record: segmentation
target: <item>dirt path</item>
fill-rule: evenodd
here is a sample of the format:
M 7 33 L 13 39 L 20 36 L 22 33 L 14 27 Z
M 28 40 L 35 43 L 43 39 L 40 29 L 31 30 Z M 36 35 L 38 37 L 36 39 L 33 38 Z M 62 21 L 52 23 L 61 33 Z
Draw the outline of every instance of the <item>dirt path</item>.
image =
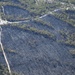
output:
M 2 29 L 0 25 L 0 44 L 3 55 L 8 68 L 9 74 L 12 75 L 9 63 L 5 52 L 1 41 L 1 37 Z

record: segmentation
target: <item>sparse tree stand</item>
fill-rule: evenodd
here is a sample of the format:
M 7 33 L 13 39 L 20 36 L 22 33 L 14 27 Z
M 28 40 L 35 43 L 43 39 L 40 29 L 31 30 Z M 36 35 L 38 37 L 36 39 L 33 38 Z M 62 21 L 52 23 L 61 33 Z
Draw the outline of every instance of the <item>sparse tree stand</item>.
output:
M 1 41 L 1 35 L 2 29 L 0 25 L 0 46 L 4 57 L 7 67 L 8 67 L 9 75 L 12 75 L 9 63 L 5 52 Z

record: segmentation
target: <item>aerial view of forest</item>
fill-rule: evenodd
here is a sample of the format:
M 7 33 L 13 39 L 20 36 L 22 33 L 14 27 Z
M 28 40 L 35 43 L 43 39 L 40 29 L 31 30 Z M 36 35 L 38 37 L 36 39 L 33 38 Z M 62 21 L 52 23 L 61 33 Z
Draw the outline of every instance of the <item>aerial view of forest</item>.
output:
M 0 75 L 75 75 L 75 0 L 0 0 Z

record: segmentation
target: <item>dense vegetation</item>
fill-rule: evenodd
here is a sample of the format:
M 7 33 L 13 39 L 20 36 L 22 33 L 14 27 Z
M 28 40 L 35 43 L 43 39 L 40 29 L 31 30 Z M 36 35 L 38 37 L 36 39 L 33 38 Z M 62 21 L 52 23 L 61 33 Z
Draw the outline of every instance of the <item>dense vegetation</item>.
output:
M 54 13 L 54 17 L 55 16 L 60 19 L 72 25 L 73 26 L 75 26 L 75 13 L 74 15 L 75 11 L 75 10 L 74 10 L 68 9 L 70 10 L 65 10 L 61 12 L 63 13 Z M 72 14 L 69 14 L 70 13 Z
M 19 2 L 17 3 L 16 2 L 15 3 L 10 0 L 7 1 L 7 0 L 4 0 L 4 2 L 2 1 L 0 2 L 0 8 L 1 8 L 1 6 L 14 6 L 15 8 L 18 7 L 24 10 L 26 10 L 31 13 L 30 14 L 32 14 L 32 17 L 28 17 L 28 18 L 22 18 L 22 15 L 21 14 L 17 18 L 14 18 L 14 16 L 13 15 L 4 15 L 4 13 L 1 11 L 0 14 L 2 18 L 6 18 L 8 20 L 8 19 L 12 21 L 13 19 L 15 22 L 16 20 L 19 21 L 19 20 L 30 20 L 28 22 L 30 22 L 30 23 L 21 23 L 21 24 L 11 24 L 11 25 L 9 25 L 8 29 L 7 28 L 4 29 L 5 31 L 3 31 L 4 34 L 2 35 L 3 38 L 2 38 L 7 48 L 3 48 L 6 50 L 11 54 L 11 52 L 14 58 L 16 59 L 18 59 L 17 56 L 15 57 L 14 56 L 18 54 L 20 54 L 18 52 L 20 52 L 22 56 L 23 55 L 23 58 L 23 63 L 22 62 L 17 62 L 18 60 L 13 63 L 10 64 L 15 64 L 14 66 L 18 63 L 21 66 L 21 64 L 23 64 L 23 66 L 21 67 L 21 69 L 24 69 L 24 71 L 28 71 L 28 73 L 30 72 L 31 73 L 33 71 L 34 68 L 38 70 L 41 67 L 41 69 L 45 69 L 43 71 L 41 71 L 42 74 L 39 75 L 42 75 L 43 74 L 43 72 L 46 73 L 45 75 L 46 75 L 50 72 L 50 68 L 52 73 L 52 75 L 55 75 L 55 73 L 53 74 L 52 69 L 55 72 L 56 71 L 56 75 L 58 73 L 59 75 L 61 74 L 63 75 L 64 72 L 63 71 L 62 69 L 64 69 L 67 70 L 70 73 L 71 71 L 68 70 L 68 69 L 71 69 L 72 70 L 71 67 L 68 67 L 69 63 L 66 65 L 68 67 L 68 69 L 65 69 L 65 67 L 63 68 L 64 65 L 60 63 L 61 60 L 63 61 L 63 58 L 64 60 L 68 59 L 68 61 L 66 61 L 66 63 L 69 62 L 70 59 L 68 58 L 69 54 L 66 51 L 68 50 L 67 47 L 66 48 L 64 48 L 65 46 L 61 45 L 64 44 L 75 47 L 75 32 L 72 31 L 70 30 L 70 33 L 69 30 L 66 30 L 66 31 L 64 29 L 67 29 L 68 27 L 61 25 L 61 23 L 59 23 L 59 21 L 56 23 L 54 17 L 53 19 L 51 18 L 49 21 L 52 20 L 52 22 L 55 22 L 55 23 L 52 24 L 51 22 L 47 22 L 47 20 L 45 21 L 42 19 L 39 18 L 39 16 L 44 15 L 44 14 L 47 14 L 49 11 L 54 11 L 55 9 L 58 9 L 63 6 L 60 4 L 60 1 L 65 2 L 66 3 L 64 7 L 65 8 L 65 6 L 68 6 L 69 2 L 69 1 L 74 4 L 74 0 L 56 0 L 59 1 L 59 2 L 57 2 L 56 1 L 52 3 L 48 3 L 48 2 L 43 2 L 43 0 L 37 2 L 37 1 L 34 0 L 18 0 Z M 70 25 L 72 25 L 73 28 L 75 26 L 75 10 L 69 9 L 68 10 L 64 9 L 56 12 L 55 13 L 53 12 L 53 16 L 56 17 L 56 19 L 58 19 L 59 18 L 60 20 L 65 21 L 65 23 L 69 23 Z M 7 67 L 3 65 L 0 65 L 0 73 L 1 75 L 9 75 Z M 69 51 L 72 55 L 75 55 L 75 50 L 69 50 Z M 27 25 L 30 24 L 31 22 L 36 22 L 34 24 L 38 25 L 38 26 Z M 43 40 L 42 40 L 42 38 L 40 39 L 40 37 L 38 38 L 35 36 L 36 34 L 40 36 L 42 36 L 46 38 L 43 38 Z M 42 46 L 38 46 L 36 47 L 36 42 L 38 44 L 40 43 L 40 44 L 42 44 Z M 23 32 L 23 34 L 21 33 L 21 31 L 18 31 L 18 30 L 22 29 L 22 31 L 25 31 L 25 33 Z M 51 61 L 51 59 L 56 59 L 56 60 L 60 60 L 60 61 L 55 61 L 53 60 Z M 62 72 L 59 74 L 59 72 L 60 67 Z M 58 25 L 57 26 L 54 25 L 53 24 L 60 24 L 60 26 Z M 43 41 L 45 39 L 47 38 L 48 40 L 47 40 L 45 42 Z M 10 49 L 11 46 L 13 46 L 14 49 Z M 18 75 L 19 74 L 13 73 L 13 75 Z M 51 29 L 51 32 L 49 30 L 47 30 L 48 28 Z M 26 32 L 28 32 L 28 34 L 27 35 L 25 35 Z M 40 40 L 41 41 L 42 40 L 43 42 L 40 42 L 38 40 Z M 20 57 L 19 61 L 22 60 Z M 10 26 L 12 29 L 9 29 Z M 75 70 L 75 67 L 72 69 Z M 34 75 L 38 73 L 35 72 L 35 74 Z M 25 39 L 26 37 L 27 36 L 27 39 Z M 61 26 L 61 29 L 60 29 L 60 26 Z M 51 42 L 49 40 L 52 40 Z M 26 56 L 26 54 L 29 54 Z M 36 56 L 34 54 L 37 54 Z M 71 14 L 68 13 L 70 12 Z M 43 27 L 45 27 L 45 29 Z M 18 28 L 18 30 L 16 28 Z M 29 37 L 28 35 L 30 35 Z M 25 48 L 27 46 L 27 48 Z M 37 48 L 37 50 L 35 48 Z M 19 49 L 21 50 L 19 51 Z M 35 53 L 37 51 L 37 53 Z M 22 51 L 23 53 L 21 53 Z M 14 53 L 15 55 L 13 55 Z M 23 58 L 24 56 L 25 58 Z M 65 59 L 64 57 L 66 57 Z M 73 74 L 73 72 L 71 74 Z M 17 1 L 17 0 L 14 1 Z M 48 17 L 49 20 L 49 17 Z M 62 27 L 63 27 L 63 30 Z M 24 51 L 27 51 L 27 52 Z M 15 69 L 14 70 L 16 71 Z M 26 74 L 29 75 L 29 74 Z M 14 37 L 15 36 L 15 38 Z M 51 57 L 50 56 L 51 55 Z M 48 70 L 47 69 L 48 68 Z M 49 72 L 48 71 L 49 70 Z M 67 74 L 67 73 L 65 75 Z
M 51 38 L 55 40 L 55 35 L 54 34 L 49 32 L 46 30 L 40 30 L 36 28 L 32 27 L 29 27 L 29 26 L 25 24 L 21 25 L 13 24 L 10 26 L 15 26 L 24 30 L 32 32 L 36 34 L 42 35 L 46 37 Z
M 38 2 L 38 5 L 35 0 L 20 0 L 18 1 L 22 4 L 17 4 L 12 2 L 12 1 L 9 0 L 7 3 L 7 1 L 3 2 L 1 0 L 0 5 L 0 6 L 5 5 L 3 6 L 8 5 L 17 6 L 23 9 L 25 9 L 29 11 L 34 14 L 38 15 L 42 15 L 48 12 L 49 11 L 53 10 L 61 5 L 58 3 L 54 3 L 52 4 L 43 2 L 43 1 Z
M 64 43 L 71 46 L 75 46 L 75 32 L 72 33 L 63 31 L 62 29 L 60 32 L 62 38 L 63 39 L 59 40 L 59 42 Z
M 49 23 L 42 20 L 42 19 L 37 18 L 33 20 L 35 21 L 34 22 L 42 24 L 44 26 L 46 26 L 50 28 L 54 29 L 52 25 Z
M 14 3 L 10 0 L 9 1 L 5 0 L 5 2 L 0 1 L 2 2 L 0 2 L 0 6 L 4 5 L 3 6 L 9 5 L 14 6 L 27 10 L 35 15 L 35 14 L 38 15 L 39 16 L 49 12 L 50 11 L 54 10 L 55 9 L 60 7 L 61 6 L 62 7 L 61 3 L 60 5 L 61 0 L 57 0 L 57 3 L 56 1 L 53 3 L 44 2 L 43 0 L 39 1 L 31 0 L 17 0 L 19 1 L 18 5 L 17 3 Z M 61 12 L 61 10 L 58 12 L 53 13 L 53 15 L 62 20 L 68 23 L 73 26 L 75 26 L 75 13 L 74 15 L 75 11 L 75 10 L 70 9 L 68 10 L 64 10 L 66 9 L 62 10 Z M 22 26 L 17 25 L 17 27 L 21 28 L 25 30 L 31 31 L 37 33 L 37 34 L 46 35 L 49 37 L 54 37 L 54 35 L 46 30 L 47 31 L 43 30 L 39 30 L 35 28 L 31 27 L 27 27 L 26 25 L 22 25 Z M 75 35 L 74 33 L 72 34 L 66 34 L 66 33 L 61 31 L 62 38 L 65 34 L 66 36 L 66 41 L 63 40 L 66 44 L 75 45 L 75 41 L 74 43 L 75 39 L 74 40 Z M 38 22 L 45 26 L 47 26 L 51 28 L 52 28 L 54 27 L 50 24 L 48 24 L 48 23 L 43 21 L 43 20 L 37 18 L 39 17 L 35 16 L 37 17 L 33 20 L 37 23 Z M 68 6 L 71 7 L 67 4 L 72 3 L 73 3 L 74 5 L 75 1 L 73 0 L 63 0 L 61 1 L 66 3 L 66 5 L 64 7 Z M 2 17 L 6 17 L 8 19 L 12 20 L 13 19 L 14 20 L 14 19 L 13 15 L 9 16 L 11 15 L 7 16 L 4 16 L 3 13 L 0 13 L 2 16 Z M 15 19 L 16 20 L 19 20 L 19 17 L 21 20 L 21 16 L 20 18 L 21 15 Z M 26 20 L 24 19 L 22 18 L 22 20 Z M 22 4 L 19 4 L 20 3 Z M 72 14 L 69 14 L 70 13 Z
M 44 0 L 41 0 L 38 2 L 34 0 L 19 0 L 23 5 L 24 3 L 24 7 L 25 5 L 28 11 L 29 9 L 29 11 L 34 13 L 38 15 L 42 15 L 48 12 L 49 11 L 50 11 L 56 8 L 60 5 L 59 3 L 55 3 L 51 4 L 43 1 Z
M 5 2 L 0 1 L 2 2 L 0 2 L 0 6 L 4 5 L 3 6 L 9 5 L 14 6 L 27 10 L 31 13 L 32 13 L 33 16 L 38 16 L 43 15 L 49 12 L 49 11 L 53 11 L 55 9 L 59 9 L 57 8 L 62 7 L 66 8 L 66 6 L 70 6 L 70 7 L 72 6 L 68 4 L 70 3 L 68 2 L 73 3 L 75 2 L 74 0 L 63 0 L 62 2 L 65 2 L 64 6 L 62 3 L 61 5 L 61 1 L 62 0 L 54 0 L 54 2 L 52 3 L 45 2 L 42 0 L 38 2 L 37 0 L 18 0 L 18 3 L 15 3 L 10 0 L 9 1 L 5 0 Z M 54 14 L 57 15 L 60 19 L 60 17 L 65 20 L 67 15 L 64 11 L 64 14 L 60 13 L 62 14 L 57 13 L 59 14 Z M 7 16 L 4 16 L 8 19 L 14 19 L 13 15 L 9 16 L 11 15 Z M 66 20 L 66 22 L 69 22 L 74 24 L 75 23 L 73 19 L 68 20 L 70 19 Z M 20 16 L 15 20 L 19 20 L 21 18 L 21 14 Z M 24 17 L 23 20 L 25 20 Z M 2 15 L 3 15 L 3 14 L 2 13 Z M 74 16 L 74 15 L 73 14 L 73 16 Z

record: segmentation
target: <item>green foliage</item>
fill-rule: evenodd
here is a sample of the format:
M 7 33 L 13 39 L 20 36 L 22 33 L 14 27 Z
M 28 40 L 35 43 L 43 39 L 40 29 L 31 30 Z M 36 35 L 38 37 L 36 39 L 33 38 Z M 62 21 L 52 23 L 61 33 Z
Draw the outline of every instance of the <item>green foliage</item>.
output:
M 66 41 L 64 42 L 67 44 L 69 44 L 75 46 L 75 33 L 71 33 L 73 34 L 69 34 Z
M 58 7 L 59 6 L 61 5 L 57 3 L 52 4 L 45 2 L 42 0 L 38 1 L 40 2 L 33 0 L 19 0 L 25 7 L 26 5 L 26 9 L 29 10 L 29 11 L 34 13 L 38 15 L 42 15 L 48 12 L 49 11 L 54 9 Z
M 75 17 L 75 14 L 69 14 L 65 12 L 67 10 L 63 10 L 65 11 L 62 11 L 62 13 L 54 13 L 53 15 L 61 20 L 62 20 L 68 23 L 73 26 L 75 26 L 75 19 L 74 20 Z M 71 11 L 70 8 L 69 10 Z M 74 17 L 73 19 L 72 17 L 73 17 Z
M 40 30 L 36 28 L 32 27 L 27 27 L 29 26 L 25 24 L 23 25 L 18 25 L 14 24 L 16 25 L 12 24 L 11 26 L 15 26 L 19 28 L 23 29 L 27 31 L 33 32 L 37 34 L 45 36 L 49 38 L 55 39 L 55 35 L 54 34 L 49 32 L 46 30 Z
M 49 23 L 42 20 L 42 19 L 37 18 L 33 20 L 37 23 L 41 23 L 41 25 L 46 26 L 50 28 L 54 29 L 52 25 Z
M 63 43 L 68 45 L 75 46 L 75 33 L 66 32 L 62 31 L 60 31 L 61 36 L 62 38 L 59 42 Z M 65 38 L 64 39 L 64 37 L 65 37 Z
M 12 2 L 0 2 L 0 8 L 2 6 L 11 5 L 9 6 L 14 6 L 24 9 L 26 9 L 26 7 L 20 4 L 16 4 Z

